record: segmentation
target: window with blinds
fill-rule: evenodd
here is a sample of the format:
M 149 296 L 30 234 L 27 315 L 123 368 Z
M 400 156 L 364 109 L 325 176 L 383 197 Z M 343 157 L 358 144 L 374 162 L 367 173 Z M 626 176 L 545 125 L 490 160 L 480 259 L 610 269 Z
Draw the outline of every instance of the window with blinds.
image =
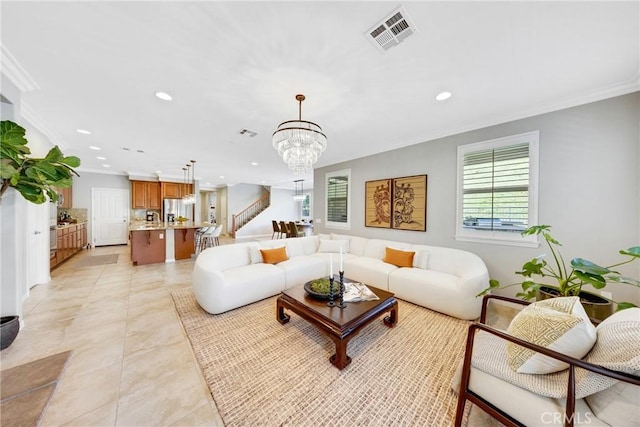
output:
M 332 226 L 342 228 L 350 226 L 350 188 L 349 184 L 350 178 L 350 171 L 340 171 L 327 174 L 326 187 L 326 223 L 328 227 Z
M 536 221 L 537 190 L 535 186 L 537 179 L 537 153 L 538 131 L 524 134 L 459 147 L 458 160 L 459 169 L 458 202 L 458 230 L 457 237 L 472 237 L 476 239 L 523 240 L 520 233 Z

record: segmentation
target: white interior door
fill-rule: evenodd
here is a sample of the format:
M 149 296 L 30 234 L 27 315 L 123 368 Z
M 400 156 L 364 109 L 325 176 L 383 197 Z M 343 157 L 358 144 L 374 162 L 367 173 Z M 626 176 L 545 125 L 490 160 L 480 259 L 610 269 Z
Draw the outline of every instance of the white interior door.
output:
M 92 232 L 94 246 L 119 245 L 128 243 L 128 230 L 130 203 L 129 190 L 125 189 L 101 188 L 92 188 L 92 215 L 93 219 Z
M 27 211 L 25 228 L 26 234 L 25 239 L 29 248 L 26 257 L 27 270 L 26 271 L 26 280 L 27 290 L 35 285 L 49 282 L 50 278 L 49 271 L 50 267 L 49 260 L 49 202 L 41 204 L 27 203 L 26 206 Z

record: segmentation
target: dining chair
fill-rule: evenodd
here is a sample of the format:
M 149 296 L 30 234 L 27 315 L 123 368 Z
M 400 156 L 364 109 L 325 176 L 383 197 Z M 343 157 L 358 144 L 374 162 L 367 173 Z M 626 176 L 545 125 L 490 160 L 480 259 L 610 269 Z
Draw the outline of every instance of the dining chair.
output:
M 291 221 L 289 223 L 289 232 L 288 237 L 304 237 L 305 235 L 304 231 L 299 230 L 296 225 L 295 222 Z
M 281 238 L 284 234 L 284 237 L 289 237 L 289 231 L 288 226 L 285 221 L 280 221 L 280 228 Z
M 272 220 L 273 233 L 272 234 L 272 240 L 277 234 L 277 238 L 281 238 L 281 231 L 277 221 L 276 220 Z

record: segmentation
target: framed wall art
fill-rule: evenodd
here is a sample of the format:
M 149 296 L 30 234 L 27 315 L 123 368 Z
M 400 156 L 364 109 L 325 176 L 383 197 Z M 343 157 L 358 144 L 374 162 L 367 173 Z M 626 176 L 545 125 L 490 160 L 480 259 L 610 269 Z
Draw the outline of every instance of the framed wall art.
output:
M 391 228 L 391 212 L 392 194 L 391 179 L 382 179 L 384 180 L 367 181 L 365 184 L 365 226 L 370 227 L 387 228 Z
M 427 191 L 427 175 L 418 175 L 406 177 L 396 178 L 392 180 L 392 215 L 391 228 L 396 229 L 418 231 L 426 231 Z

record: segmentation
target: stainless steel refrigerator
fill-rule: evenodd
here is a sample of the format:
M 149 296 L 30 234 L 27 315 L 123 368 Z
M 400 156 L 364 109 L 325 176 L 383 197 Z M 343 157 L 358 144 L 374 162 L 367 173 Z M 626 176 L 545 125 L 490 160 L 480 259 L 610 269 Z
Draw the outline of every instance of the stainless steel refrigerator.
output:
M 185 204 L 182 199 L 163 199 L 163 218 L 164 222 L 174 222 L 179 216 L 186 217 L 189 221 L 193 221 L 193 205 L 189 204 Z

